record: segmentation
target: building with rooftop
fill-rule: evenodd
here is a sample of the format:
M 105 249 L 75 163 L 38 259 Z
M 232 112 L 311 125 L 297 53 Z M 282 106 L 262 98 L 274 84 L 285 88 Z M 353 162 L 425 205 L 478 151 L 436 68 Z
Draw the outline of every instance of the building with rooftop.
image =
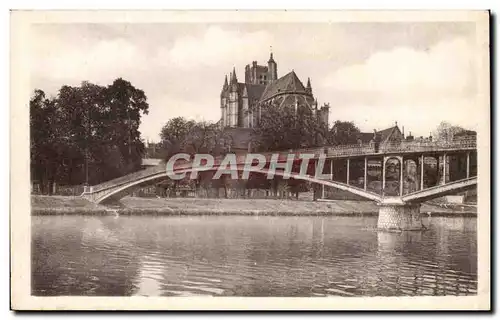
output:
M 401 131 L 396 122 L 395 125 L 386 129 L 381 130 L 372 132 L 360 132 L 358 135 L 358 143 L 362 144 L 373 143 L 378 143 L 382 146 L 386 144 L 392 143 L 399 142 L 405 139 L 404 131 Z

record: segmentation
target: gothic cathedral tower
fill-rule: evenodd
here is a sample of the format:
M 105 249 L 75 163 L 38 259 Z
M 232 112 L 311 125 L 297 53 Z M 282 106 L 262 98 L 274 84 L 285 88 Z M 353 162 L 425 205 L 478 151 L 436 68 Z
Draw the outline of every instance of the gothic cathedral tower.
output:
M 288 105 L 297 107 L 299 105 L 307 106 L 311 108 L 312 112 L 322 119 L 324 123 L 328 123 L 329 108 L 325 106 L 318 109 L 317 102 L 314 98 L 310 79 L 307 80 L 307 84 L 305 87 L 293 70 L 280 78 L 278 79 L 277 64 L 271 51 L 267 65 L 259 65 L 256 60 L 245 66 L 244 82 L 238 82 L 234 66 L 229 78 L 225 77 L 220 96 L 221 117 L 220 124 L 222 128 L 230 127 L 235 128 L 253 128 L 257 126 L 261 118 L 262 106 L 267 106 L 274 103 L 281 105 Z
M 229 91 L 228 120 L 227 126 L 234 127 L 238 126 L 239 100 L 238 83 L 235 70 L 233 66 L 233 71 L 231 77 L 229 87 L 230 85 Z
M 271 51 L 270 56 L 270 58 L 268 62 L 268 83 L 270 83 L 276 80 L 277 80 L 277 64 L 274 60 L 273 58 L 273 54 Z
M 229 88 L 227 76 L 226 74 L 220 98 L 221 100 L 221 106 L 220 104 L 221 110 L 221 124 L 224 128 L 227 124 L 227 106 L 229 98 L 228 91 Z

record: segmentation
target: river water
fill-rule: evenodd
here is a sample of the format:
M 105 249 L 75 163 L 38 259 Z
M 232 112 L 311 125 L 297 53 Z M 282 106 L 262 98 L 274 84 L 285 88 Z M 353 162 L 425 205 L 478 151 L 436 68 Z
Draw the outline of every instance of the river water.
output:
M 424 223 L 430 229 L 424 232 L 389 233 L 375 231 L 376 217 L 299 217 L 267 216 L 145 217 L 34 216 L 32 220 L 32 295 L 173 296 L 207 295 L 212 296 L 371 296 L 430 295 L 475 295 L 477 288 L 477 235 L 475 218 L 425 218 Z

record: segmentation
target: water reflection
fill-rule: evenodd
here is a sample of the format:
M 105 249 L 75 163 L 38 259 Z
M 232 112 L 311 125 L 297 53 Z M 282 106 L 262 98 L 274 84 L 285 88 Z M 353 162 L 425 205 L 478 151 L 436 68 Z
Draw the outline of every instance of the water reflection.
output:
M 158 253 L 153 254 L 145 255 L 141 260 L 137 277 L 136 282 L 137 291 L 135 293 L 136 295 L 143 296 L 160 296 L 162 292 L 161 286 L 162 280 L 162 274 L 165 270 L 165 266 L 163 262 L 157 259 Z
M 170 295 L 299 296 L 450 295 L 473 294 L 477 291 L 476 220 L 472 218 L 429 218 L 424 222 L 430 229 L 425 232 L 388 233 L 375 231 L 376 217 L 163 217 L 32 217 L 32 286 L 34 295 L 117 295 L 166 296 Z

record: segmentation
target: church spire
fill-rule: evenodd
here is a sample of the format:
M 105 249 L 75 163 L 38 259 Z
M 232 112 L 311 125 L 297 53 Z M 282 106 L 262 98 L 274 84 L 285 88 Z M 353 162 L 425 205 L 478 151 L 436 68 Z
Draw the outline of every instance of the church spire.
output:
M 270 57 L 268 61 L 268 63 L 275 62 L 273 58 L 273 53 L 271 50 L 270 55 Z
M 231 77 L 231 84 L 233 84 L 237 83 L 237 79 L 235 69 L 235 67 L 233 67 L 233 69 Z
M 273 82 L 273 81 L 277 80 L 278 76 L 277 75 L 277 63 L 274 61 L 273 56 L 272 48 L 271 46 L 270 58 L 268 61 L 268 76 L 269 82 Z
M 225 78 L 223 86 L 221 92 L 221 97 L 227 92 L 228 88 L 229 88 L 227 75 L 225 75 Z
M 238 81 L 236 75 L 235 69 L 233 66 L 233 70 L 231 75 L 230 84 L 231 91 L 234 92 L 238 90 Z
M 223 86 L 223 91 L 225 91 L 228 87 L 228 82 L 227 75 L 225 75 L 225 78 Z
M 311 85 L 310 78 L 308 77 L 306 89 L 306 93 L 307 92 L 310 94 L 312 94 L 312 89 Z

